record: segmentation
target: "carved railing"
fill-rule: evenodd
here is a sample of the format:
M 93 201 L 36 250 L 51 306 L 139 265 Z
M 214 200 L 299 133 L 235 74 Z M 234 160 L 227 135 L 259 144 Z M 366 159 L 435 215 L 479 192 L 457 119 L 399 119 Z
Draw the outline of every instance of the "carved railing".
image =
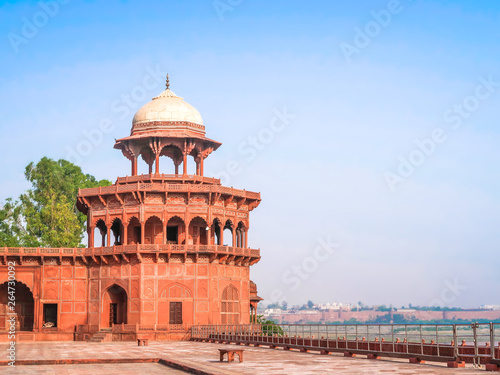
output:
M 141 332 L 143 333 L 160 331 L 161 332 L 185 332 L 190 328 L 185 324 L 127 324 L 123 323 L 121 324 L 112 324 L 111 331 L 113 333 L 137 333 Z M 80 333 L 95 333 L 105 327 L 97 325 L 86 324 L 84 325 L 75 325 L 75 332 Z M 108 327 L 105 328 L 109 329 Z
M 344 352 L 350 356 L 358 354 L 370 356 L 374 358 L 383 357 L 406 358 L 414 359 L 414 364 L 424 360 L 440 362 L 448 362 L 449 367 L 455 367 L 454 362 L 466 362 L 478 365 L 489 364 L 500 365 L 500 350 L 498 344 L 500 340 L 500 322 L 489 323 L 455 324 L 364 324 L 348 325 L 284 324 L 240 325 L 199 325 L 191 327 L 191 340 L 232 343 L 260 346 L 281 347 L 288 349 L 299 349 L 303 351 L 319 351 L 324 354 L 332 352 Z
M 99 331 L 99 325 L 96 325 L 86 324 L 84 325 L 76 325 L 75 327 L 75 331 L 78 333 L 83 333 L 83 332 L 87 333 L 91 332 L 95 332 Z
M 149 174 L 145 175 L 130 176 L 122 177 L 118 177 L 116 183 L 119 184 L 125 184 L 144 181 L 146 180 L 157 181 L 159 180 L 164 181 L 189 181 L 205 183 L 214 184 L 220 184 L 220 179 L 194 175 L 190 175 L 160 174 Z
M 138 253 L 155 253 L 188 254 L 223 254 L 237 257 L 260 258 L 260 249 L 241 248 L 218 245 L 196 245 L 174 244 L 134 244 L 132 245 L 123 245 L 108 247 L 80 248 L 45 248 L 21 247 L 17 248 L 11 247 L 0 247 L 0 256 L 69 256 L 102 256 L 125 253 L 125 254 Z
M 112 324 L 112 333 L 127 333 L 131 332 L 140 333 L 138 332 L 144 333 L 161 331 L 162 332 L 183 332 L 189 329 L 187 325 L 183 324 Z
M 84 197 L 109 194 L 110 195 L 117 193 L 123 193 L 135 191 L 143 191 L 166 192 L 170 191 L 181 192 L 219 193 L 243 198 L 260 200 L 261 198 L 260 193 L 226 187 L 218 185 L 202 184 L 180 184 L 136 182 L 122 185 L 114 185 L 110 186 L 84 189 L 79 189 L 79 196 Z

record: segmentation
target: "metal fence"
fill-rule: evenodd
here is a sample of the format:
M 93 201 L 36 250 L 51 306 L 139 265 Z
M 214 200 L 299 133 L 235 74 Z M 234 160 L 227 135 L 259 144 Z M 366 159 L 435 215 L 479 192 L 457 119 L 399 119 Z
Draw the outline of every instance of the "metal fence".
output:
M 451 361 L 472 363 L 476 365 L 499 362 L 500 323 L 474 323 L 472 324 L 356 324 L 352 325 L 274 324 L 232 325 L 200 325 L 191 327 L 191 339 L 199 341 L 221 342 L 251 345 L 266 345 L 272 347 L 281 347 L 285 349 L 318 350 L 324 353 L 335 352 L 405 358 L 415 358 L 421 360 L 449 362 Z

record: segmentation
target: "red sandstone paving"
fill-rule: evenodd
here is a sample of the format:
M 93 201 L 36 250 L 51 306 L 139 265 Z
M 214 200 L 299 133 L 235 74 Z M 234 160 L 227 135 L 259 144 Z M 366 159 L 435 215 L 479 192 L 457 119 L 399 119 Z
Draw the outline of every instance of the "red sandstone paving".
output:
M 406 360 L 368 360 L 364 358 L 348 358 L 338 355 L 325 356 L 314 353 L 300 353 L 296 351 L 240 346 L 244 351 L 244 363 L 220 363 L 218 349 L 228 345 L 173 341 L 171 342 L 150 342 L 149 347 L 139 347 L 133 342 L 116 343 L 56 342 L 30 343 L 17 343 L 17 359 L 83 359 L 106 358 L 163 358 L 181 362 L 205 369 L 211 369 L 215 372 L 223 374 L 275 374 L 298 375 L 321 374 L 399 374 L 403 375 L 422 374 L 460 374 L 467 375 L 480 373 L 480 370 L 472 369 L 470 366 L 464 369 L 449 369 L 440 364 L 428 364 L 422 365 L 408 364 Z M 113 364 L 26 366 L 18 366 L 14 369 L 0 368 L 0 373 L 59 375 L 64 374 L 139 374 L 182 374 L 160 364 L 147 363 L 145 364 Z M 7 344 L 0 344 L 0 353 L 7 353 Z
M 0 368 L 0 373 L 11 374 L 17 374 L 30 375 L 34 374 L 41 375 L 71 375 L 75 374 L 84 375 L 95 375 L 99 374 L 106 375 L 135 375 L 139 374 L 164 375 L 185 375 L 186 373 L 181 371 L 175 370 L 160 364 L 154 363 L 147 363 L 143 364 L 105 364 L 73 365 L 53 365 L 47 366 L 43 365 L 35 366 L 18 366 L 15 368 L 5 370 Z

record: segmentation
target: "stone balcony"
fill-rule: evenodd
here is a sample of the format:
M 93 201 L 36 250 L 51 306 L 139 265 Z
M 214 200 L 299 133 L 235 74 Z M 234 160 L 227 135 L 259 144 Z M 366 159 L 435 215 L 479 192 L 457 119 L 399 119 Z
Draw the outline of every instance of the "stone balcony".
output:
M 217 259 L 219 263 L 229 264 L 232 260 L 237 265 L 250 265 L 254 264 L 260 260 L 260 249 L 255 249 L 234 247 L 217 245 L 196 245 L 174 244 L 134 244 L 132 245 L 122 245 L 107 247 L 81 248 L 53 248 L 31 247 L 0 247 L 0 259 L 2 259 L 4 264 L 7 264 L 7 258 L 15 258 L 21 266 L 26 258 L 40 258 L 42 262 L 47 258 L 56 258 L 60 260 L 63 258 L 82 259 L 85 263 L 89 263 L 90 261 L 106 263 L 112 258 L 117 259 L 124 259 L 128 262 L 131 255 L 135 255 L 141 262 L 144 255 L 149 255 L 153 254 L 153 259 L 157 262 L 161 255 L 163 259 L 169 260 L 171 255 L 181 255 L 184 260 L 189 256 L 194 256 L 195 262 L 200 255 L 208 256 L 210 263 Z M 119 254 L 122 258 L 117 258 Z
M 145 182 L 142 180 L 140 181 L 95 188 L 80 189 L 79 192 L 78 197 L 87 197 L 107 195 L 113 195 L 123 193 L 130 193 L 139 191 L 154 192 L 164 192 L 187 193 L 193 192 L 200 193 L 219 193 L 219 194 L 260 201 L 261 197 L 260 193 L 226 187 L 220 185 L 210 184 L 176 183 L 172 184 L 167 182 Z

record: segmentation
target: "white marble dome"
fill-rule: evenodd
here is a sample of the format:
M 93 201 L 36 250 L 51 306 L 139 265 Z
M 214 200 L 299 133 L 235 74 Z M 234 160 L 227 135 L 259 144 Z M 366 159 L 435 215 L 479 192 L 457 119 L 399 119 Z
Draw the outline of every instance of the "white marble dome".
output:
M 188 122 L 203 126 L 203 121 L 199 112 L 192 106 L 169 89 L 167 89 L 159 95 L 139 109 L 135 115 L 132 122 L 132 134 L 134 130 L 141 131 L 147 130 L 150 126 L 145 127 L 146 123 L 157 122 Z M 151 124 L 151 128 L 155 128 L 154 124 Z M 138 126 L 143 123 L 145 125 Z

